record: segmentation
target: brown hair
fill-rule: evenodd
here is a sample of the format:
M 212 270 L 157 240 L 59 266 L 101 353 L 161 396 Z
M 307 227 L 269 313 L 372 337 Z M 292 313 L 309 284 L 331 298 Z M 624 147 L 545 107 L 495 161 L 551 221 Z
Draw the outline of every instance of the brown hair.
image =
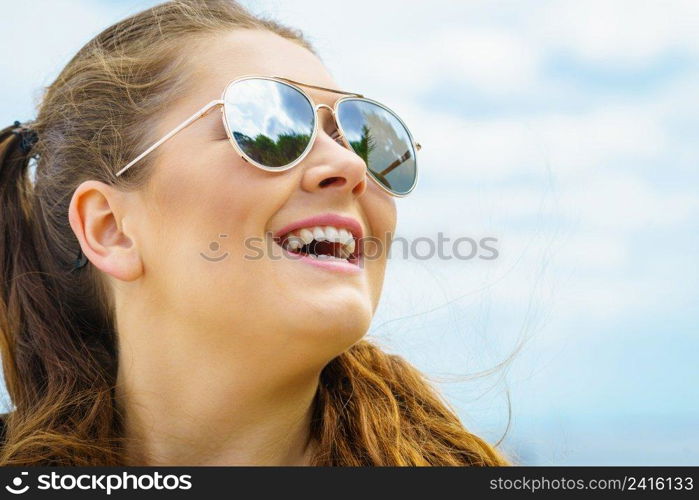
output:
M 313 50 L 301 33 L 270 20 L 254 16 L 232 0 L 177 0 L 161 4 L 114 24 L 85 45 L 44 92 L 33 128 L 40 139 L 28 153 L 12 126 L 0 131 L 0 274 L 0 340 L 5 381 L 14 408 L 6 417 L 6 438 L 0 454 L 0 465 L 128 465 L 122 416 L 114 393 L 118 358 L 111 300 L 99 272 L 92 266 L 70 270 L 80 250 L 68 221 L 68 206 L 73 192 L 82 181 L 93 178 L 126 190 L 138 188 L 148 179 L 151 163 L 146 158 L 141 166 L 118 178 L 113 174 L 155 139 L 148 134 L 164 105 L 182 95 L 188 84 L 187 59 L 196 43 L 219 32 L 241 29 L 265 29 Z M 314 405 L 311 433 L 315 446 L 314 465 L 503 465 L 507 460 L 484 441 L 465 430 L 456 415 L 417 370 L 399 356 L 389 354 L 365 339 L 331 361 L 323 370 Z M 33 175 L 29 164 L 36 160 Z

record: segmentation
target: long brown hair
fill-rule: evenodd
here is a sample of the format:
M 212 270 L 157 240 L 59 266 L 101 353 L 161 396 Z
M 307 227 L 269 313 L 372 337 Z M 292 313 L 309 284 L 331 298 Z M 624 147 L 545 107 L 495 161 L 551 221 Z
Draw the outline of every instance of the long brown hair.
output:
M 44 93 L 32 128 L 39 137 L 31 150 L 13 125 L 0 131 L 0 292 L 0 338 L 4 376 L 13 407 L 6 417 L 5 440 L 0 453 L 0 465 L 128 465 L 122 417 L 115 393 L 118 356 L 111 299 L 100 273 L 91 265 L 72 271 L 80 248 L 67 220 L 68 207 L 72 193 L 83 180 L 94 179 L 125 189 L 136 189 L 148 179 L 151 163 L 146 159 L 134 172 L 116 179 L 114 172 L 155 139 L 148 133 L 162 108 L 184 92 L 191 81 L 186 64 L 198 42 L 222 32 L 238 29 L 268 30 L 314 51 L 299 31 L 253 15 L 232 0 L 177 0 L 158 5 L 115 24 L 84 45 Z M 457 416 L 421 373 L 399 356 L 390 354 L 364 339 L 333 360 L 322 370 L 310 432 L 315 444 L 314 465 L 502 465 L 508 462 L 498 451 L 464 428 Z

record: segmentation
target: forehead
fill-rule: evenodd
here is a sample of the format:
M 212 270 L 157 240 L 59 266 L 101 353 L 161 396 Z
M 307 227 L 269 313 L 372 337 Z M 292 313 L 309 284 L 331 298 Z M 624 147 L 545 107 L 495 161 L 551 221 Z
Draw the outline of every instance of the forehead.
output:
M 226 84 L 235 79 L 245 75 L 280 76 L 300 82 L 329 88 L 338 89 L 338 85 L 318 57 L 295 41 L 289 40 L 270 32 L 259 30 L 238 30 L 228 33 L 218 34 L 208 39 L 197 51 L 194 60 L 194 69 L 197 76 L 194 92 L 202 95 L 202 100 L 219 98 Z M 339 94 L 303 87 L 317 102 L 332 102 L 339 97 Z

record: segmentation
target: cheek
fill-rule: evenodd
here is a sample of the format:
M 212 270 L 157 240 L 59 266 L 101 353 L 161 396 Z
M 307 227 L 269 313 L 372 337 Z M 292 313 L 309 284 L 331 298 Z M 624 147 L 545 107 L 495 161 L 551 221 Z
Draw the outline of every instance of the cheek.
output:
M 371 236 L 367 242 L 367 249 L 371 256 L 365 263 L 366 269 L 369 274 L 373 306 L 377 307 L 383 285 L 384 276 L 392 237 L 396 227 L 397 213 L 394 199 L 376 188 L 368 190 L 362 204 L 365 217 L 368 223 Z
M 233 181 L 235 177 L 240 177 L 243 169 L 236 165 L 229 165 L 225 167 L 213 166 L 204 174 L 201 168 L 193 168 L 188 171 L 181 168 L 172 168 L 170 175 L 162 176 L 155 180 L 152 199 L 153 217 L 151 222 L 161 236 L 161 241 L 155 243 L 160 246 L 167 244 L 171 245 L 171 251 L 179 250 L 191 253 L 196 250 L 201 251 L 207 248 L 210 240 L 228 232 L 233 228 L 242 231 L 246 213 L 252 200 L 247 192 L 240 188 L 240 184 Z
M 167 306 L 186 311 L 200 311 L 203 315 L 218 302 L 211 296 L 234 302 L 230 296 L 236 289 L 244 289 L 247 282 L 254 278 L 246 269 L 245 246 L 246 239 L 263 236 L 264 224 L 285 200 L 288 180 L 258 170 L 235 158 L 226 150 L 216 157 L 182 158 L 157 170 L 148 188 L 148 230 L 143 239 L 143 260 L 153 290 Z
M 377 240 L 385 252 L 382 252 L 385 262 L 385 255 L 396 227 L 397 217 L 397 212 L 395 199 L 381 190 L 370 181 L 370 187 L 367 191 L 362 201 L 362 208 L 369 227 L 370 234 Z

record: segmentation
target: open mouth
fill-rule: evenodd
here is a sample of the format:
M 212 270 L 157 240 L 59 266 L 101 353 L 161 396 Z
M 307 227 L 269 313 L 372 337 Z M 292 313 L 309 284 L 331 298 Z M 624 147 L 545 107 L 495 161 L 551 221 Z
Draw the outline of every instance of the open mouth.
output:
M 360 253 L 357 236 L 349 229 L 327 225 L 325 226 L 314 226 L 296 229 L 275 239 L 278 244 L 288 252 L 318 260 L 341 262 L 353 264 L 358 264 Z

